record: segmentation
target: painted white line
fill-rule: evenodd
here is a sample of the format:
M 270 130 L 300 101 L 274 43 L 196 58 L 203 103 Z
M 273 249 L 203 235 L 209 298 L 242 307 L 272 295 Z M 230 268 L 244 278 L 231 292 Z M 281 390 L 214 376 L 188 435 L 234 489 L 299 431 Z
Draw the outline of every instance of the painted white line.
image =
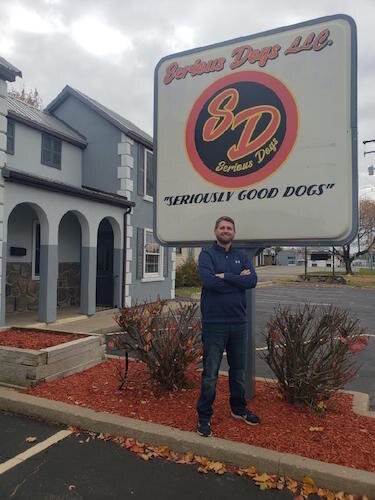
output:
M 304 305 L 307 303 L 305 302 L 288 301 L 281 301 L 283 300 L 277 301 L 273 300 L 269 300 L 259 299 L 261 300 L 256 300 L 256 302 L 257 304 L 262 303 L 267 303 L 282 304 L 286 304 L 295 305 L 300 304 Z M 311 305 L 315 305 L 319 306 L 320 305 L 325 306 L 329 306 L 332 304 L 330 303 L 321 303 L 307 302 Z
M 16 466 L 35 455 L 46 449 L 56 443 L 62 440 L 72 434 L 72 430 L 63 430 L 58 432 L 52 436 L 10 459 L 0 465 L 0 475 Z

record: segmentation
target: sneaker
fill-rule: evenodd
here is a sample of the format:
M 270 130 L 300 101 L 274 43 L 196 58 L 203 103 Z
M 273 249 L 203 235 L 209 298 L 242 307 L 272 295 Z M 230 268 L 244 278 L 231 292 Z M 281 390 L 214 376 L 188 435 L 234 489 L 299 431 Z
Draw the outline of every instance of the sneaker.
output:
M 234 414 L 232 410 L 231 414 L 233 418 L 244 420 L 243 421 L 246 423 L 250 425 L 256 425 L 260 424 L 260 419 L 255 414 L 248 410 L 246 410 L 246 413 L 242 415 Z
M 198 434 L 204 437 L 208 437 L 212 436 L 210 422 L 200 422 L 198 423 L 197 432 Z

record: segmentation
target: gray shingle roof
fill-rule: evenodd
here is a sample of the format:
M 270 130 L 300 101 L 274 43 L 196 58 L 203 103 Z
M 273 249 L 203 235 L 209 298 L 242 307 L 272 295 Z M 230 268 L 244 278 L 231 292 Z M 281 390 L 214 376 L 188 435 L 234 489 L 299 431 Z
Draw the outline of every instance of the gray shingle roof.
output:
M 45 111 L 34 108 L 21 100 L 8 95 L 7 100 L 9 117 L 14 117 L 17 121 L 17 116 L 24 122 L 37 128 L 45 130 L 49 132 L 54 133 L 71 142 L 86 146 L 87 142 L 84 137 L 65 123 L 49 113 Z
M 134 124 L 117 113 L 111 110 L 92 98 L 77 90 L 67 85 L 60 93 L 46 108 L 50 112 L 57 108 L 67 97 L 72 96 L 85 103 L 118 128 L 125 133 L 144 143 L 151 148 L 153 147 L 153 138 Z

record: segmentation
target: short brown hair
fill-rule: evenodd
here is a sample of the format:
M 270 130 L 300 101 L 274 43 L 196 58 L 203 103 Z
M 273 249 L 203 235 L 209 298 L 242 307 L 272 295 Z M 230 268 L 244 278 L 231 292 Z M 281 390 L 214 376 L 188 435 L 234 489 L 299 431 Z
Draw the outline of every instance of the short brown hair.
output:
M 232 223 L 235 230 L 235 223 L 233 219 L 231 217 L 227 216 L 222 216 L 216 220 L 215 226 L 215 230 L 216 230 L 220 223 L 220 222 L 225 221 Z

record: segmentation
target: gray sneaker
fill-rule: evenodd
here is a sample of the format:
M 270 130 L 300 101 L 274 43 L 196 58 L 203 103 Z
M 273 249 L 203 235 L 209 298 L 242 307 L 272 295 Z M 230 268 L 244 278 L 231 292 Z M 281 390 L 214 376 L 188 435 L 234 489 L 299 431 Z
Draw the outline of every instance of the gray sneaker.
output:
M 212 435 L 210 423 L 211 422 L 198 422 L 197 432 L 200 436 L 207 437 L 213 436 Z
M 233 410 L 231 413 L 232 417 L 238 419 L 242 420 L 246 423 L 250 425 L 256 425 L 260 424 L 260 419 L 253 413 L 249 410 L 245 410 L 247 412 L 241 415 L 233 413 Z

